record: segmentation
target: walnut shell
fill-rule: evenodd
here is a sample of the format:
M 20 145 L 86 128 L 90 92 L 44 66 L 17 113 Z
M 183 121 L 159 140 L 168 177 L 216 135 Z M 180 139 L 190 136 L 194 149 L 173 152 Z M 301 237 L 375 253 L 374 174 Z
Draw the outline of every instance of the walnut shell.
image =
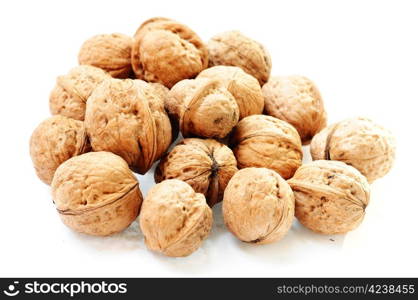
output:
M 58 115 L 49 118 L 40 123 L 33 133 L 30 139 L 30 153 L 34 167 L 38 177 L 47 184 L 50 184 L 55 172 L 59 165 L 70 158 L 84 153 L 90 151 L 90 144 L 84 126 L 83 122 L 62 116 Z
M 85 124 L 94 151 L 107 151 L 112 152 L 124 158 L 132 169 L 144 175 L 167 149 L 171 142 L 171 125 L 164 108 L 164 101 L 154 87 L 141 80 L 122 79 L 114 79 L 110 78 L 102 83 L 89 98 L 87 103 Z
M 283 76 L 273 77 L 263 86 L 262 90 L 265 101 L 265 113 L 271 116 L 278 118 L 291 124 L 296 128 L 302 140 L 302 144 L 308 144 L 314 135 L 326 126 L 327 121 L 327 117 L 322 99 L 318 89 L 312 81 L 303 76 L 291 75 L 293 76 Z
M 91 65 L 102 69 L 108 72 L 112 76 L 116 78 L 128 78 L 132 74 L 131 57 L 131 53 L 133 38 L 124 34 L 116 33 L 111 34 L 102 34 L 94 36 L 84 42 L 79 52 L 78 59 L 80 65 Z
M 184 137 L 195 136 L 214 138 L 222 138 L 226 136 L 238 122 L 239 114 L 239 109 L 236 101 L 232 94 L 227 90 L 222 82 L 218 80 L 210 80 L 202 78 L 191 80 L 183 80 L 177 83 L 170 91 L 165 106 L 171 116 L 178 121 L 180 130 Z
M 233 153 L 228 147 L 212 139 L 205 139 L 190 138 L 184 140 L 179 143 L 168 153 L 161 160 L 158 165 L 155 172 L 155 179 L 157 183 L 167 179 L 179 179 L 189 184 L 197 193 L 201 193 L 205 195 L 210 207 L 223 200 L 222 199 L 224 190 L 232 176 L 238 171 L 237 167 L 237 163 Z
M 53 115 L 58 114 L 66 116 L 78 120 L 84 120 L 85 114 L 86 101 L 93 91 L 101 82 L 110 77 L 107 73 L 101 69 L 92 66 L 84 65 L 80 65 L 70 70 L 68 74 L 57 77 L 56 84 L 50 94 L 49 101 L 50 110 Z
M 146 244 L 149 249 L 160 252 L 168 256 L 178 257 L 187 256 L 197 250 L 203 241 L 208 235 L 212 226 L 212 211 L 206 203 L 205 198 L 203 194 L 197 193 L 186 183 L 179 180 L 174 179 L 170 180 L 166 180 L 152 187 L 145 198 L 140 215 L 140 227 L 144 235 Z
M 209 66 L 223 65 L 240 67 L 246 72 L 256 78 L 259 82 L 261 86 L 268 81 L 271 70 L 271 59 L 269 54 L 263 45 L 249 38 L 238 31 L 226 31 L 228 32 L 221 33 L 211 38 L 207 45 L 209 53 Z
M 170 88 L 180 80 L 194 77 L 208 65 L 208 55 L 206 47 L 196 33 L 186 26 L 170 19 L 162 18 L 152 18 L 143 23 L 139 28 L 135 34 L 132 52 L 132 67 L 137 78 L 152 82 L 159 82 Z
M 313 159 L 318 160 L 322 159 L 342 161 L 356 168 L 364 175 L 365 175 L 370 183 L 388 173 L 393 165 L 395 157 L 395 139 L 391 132 L 367 118 L 358 117 L 344 120 L 338 123 L 330 125 L 324 129 L 313 138 L 310 149 Z
M 238 163 L 238 168 L 257 167 L 264 167 L 272 169 L 277 172 L 285 179 L 292 177 L 297 168 L 302 164 L 302 147 L 300 138 L 295 128 L 283 121 L 270 116 L 260 115 L 252 115 L 241 120 L 236 127 L 232 134 L 231 144 Z
M 255 114 L 260 114 L 263 112 L 264 104 L 264 100 L 260 85 L 254 77 L 244 72 L 241 68 L 230 66 L 216 66 L 205 70 L 200 73 L 197 78 L 215 79 L 221 81 L 227 89 L 234 97 L 238 105 L 241 119 L 247 116 Z
M 354 229 L 361 223 L 364 217 L 366 208 L 369 202 L 370 194 L 369 185 L 366 178 L 356 169 L 342 162 L 319 160 L 301 166 L 296 172 L 292 179 L 288 181 L 294 192 L 296 201 L 296 207 L 295 212 L 298 219 L 304 226 L 316 232 L 326 234 L 340 234 L 345 233 Z
M 278 174 L 272 170 L 264 168 L 246 168 L 237 172 L 230 181 L 225 191 L 224 199 L 222 207 L 225 224 L 234 235 L 242 241 L 257 244 L 266 244 L 280 240 L 290 229 L 294 216 L 295 201 L 293 193 L 287 182 Z
M 138 216 L 142 200 L 142 195 L 136 178 L 124 160 L 118 156 L 108 152 L 91 152 L 70 159 L 65 162 L 57 169 L 52 182 L 52 194 L 56 208 L 64 224 L 76 231 L 92 235 L 104 236 L 122 231 L 132 223 Z

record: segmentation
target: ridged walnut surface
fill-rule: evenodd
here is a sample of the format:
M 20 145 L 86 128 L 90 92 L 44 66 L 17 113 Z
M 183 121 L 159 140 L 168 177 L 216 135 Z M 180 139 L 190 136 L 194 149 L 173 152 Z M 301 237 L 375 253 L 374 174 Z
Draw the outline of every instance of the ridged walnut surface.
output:
M 326 126 L 327 118 L 322 99 L 318 89 L 312 81 L 303 76 L 291 75 L 293 76 L 283 76 L 273 77 L 264 85 L 262 89 L 265 101 L 265 112 L 269 115 L 278 118 L 291 124 L 296 128 L 301 138 L 303 144 L 309 143 L 313 136 Z
M 238 168 L 257 167 L 264 167 L 272 169 L 279 173 L 285 179 L 292 177 L 297 168 L 302 164 L 302 147 L 300 138 L 295 128 L 283 121 L 270 116 L 260 115 L 252 115 L 241 120 L 233 131 L 231 142 L 238 164 Z
M 206 203 L 204 195 L 196 192 L 186 183 L 179 180 L 173 179 L 171 180 L 166 180 L 152 187 L 145 198 L 140 215 L 140 227 L 144 235 L 146 244 L 149 249 L 160 252 L 168 256 L 180 257 L 189 255 L 198 249 L 203 241 L 208 235 L 212 226 L 212 211 Z
M 208 53 L 206 47 L 196 33 L 186 26 L 173 20 L 162 18 L 152 18 L 143 23 L 139 28 L 135 34 L 132 52 L 132 66 L 137 78 L 152 82 L 159 82 L 170 88 L 180 80 L 194 77 L 208 65 Z
M 30 153 L 34 167 L 39 178 L 47 184 L 50 184 L 55 172 L 59 165 L 70 158 L 84 153 L 90 151 L 90 146 L 84 126 L 83 122 L 62 116 L 58 115 L 49 118 L 40 123 L 32 134 L 30 141 Z
M 354 229 L 361 223 L 364 217 L 366 208 L 369 202 L 370 192 L 369 185 L 366 178 L 358 171 L 354 168 L 342 162 L 332 161 L 318 160 L 302 166 L 298 169 L 292 179 L 288 181 L 294 192 L 296 201 L 296 216 L 301 223 L 308 228 L 316 232 L 324 234 L 340 234 L 345 233 Z
M 85 124 L 93 150 L 113 152 L 126 160 L 132 169 L 142 174 L 148 171 L 153 163 L 164 153 L 171 143 L 171 125 L 164 108 L 164 103 L 160 93 L 156 91 L 154 87 L 141 80 L 119 79 L 108 79 L 101 84 L 90 97 L 87 104 Z
M 271 59 L 269 54 L 265 48 L 259 43 L 244 35 L 238 31 L 226 31 L 228 32 L 221 33 L 211 38 L 207 45 L 209 53 L 209 66 L 223 65 L 240 67 L 246 72 L 256 78 L 259 82 L 261 86 L 268 81 L 271 70 Z
M 391 132 L 369 119 L 358 117 L 344 120 L 338 123 L 328 126 L 315 136 L 312 141 L 310 150 L 314 160 L 326 159 L 327 160 L 336 160 L 341 161 L 353 166 L 366 176 L 370 183 L 388 173 L 392 167 L 395 159 L 395 139 Z
M 108 72 L 112 76 L 116 78 L 128 78 L 132 73 L 131 58 L 131 54 L 133 39 L 132 37 L 118 33 L 114 33 L 112 34 L 102 34 L 94 36 L 84 42 L 79 52 L 78 58 L 80 65 L 91 65 L 102 69 Z
M 225 191 L 224 200 L 222 205 L 224 219 L 227 227 L 234 235 L 242 241 L 257 244 L 266 244 L 280 240 L 290 229 L 294 216 L 294 212 L 295 202 L 293 193 L 287 182 L 278 174 L 272 170 L 264 168 L 247 168 L 239 171 L 232 177 Z
M 192 80 L 183 80 L 177 83 L 170 91 L 165 106 L 171 116 L 178 121 L 180 130 L 184 137 L 196 136 L 214 138 L 222 138 L 226 136 L 238 122 L 239 116 L 239 109 L 236 101 L 232 94 L 229 92 L 221 81 L 212 79 L 199 78 Z
M 106 72 L 99 68 L 86 65 L 81 65 L 70 70 L 68 74 L 57 77 L 56 84 L 50 94 L 49 103 L 51 113 L 63 115 L 78 120 L 84 120 L 86 105 L 86 101 L 96 87 L 104 80 L 110 77 Z
M 142 200 L 142 195 L 140 191 L 138 181 L 124 160 L 118 156 L 108 152 L 90 152 L 68 160 L 57 169 L 52 184 L 52 196 L 57 210 L 64 224 L 76 231 L 91 235 L 106 236 L 123 230 L 133 222 L 138 215 Z
M 247 116 L 255 114 L 260 114 L 263 112 L 264 104 L 264 100 L 261 88 L 256 78 L 244 72 L 241 68 L 230 66 L 216 66 L 205 70 L 200 73 L 197 78 L 215 79 L 221 81 L 227 89 L 234 97 L 238 105 L 241 119 Z
M 233 153 L 228 147 L 212 139 L 203 139 L 192 138 L 185 139 L 178 144 L 168 153 L 164 157 L 159 163 L 155 172 L 155 179 L 157 183 L 167 179 L 179 179 L 189 184 L 197 193 L 201 193 L 205 195 L 209 205 L 212 206 L 218 202 L 222 201 L 224 191 L 231 177 L 238 171 L 237 167 L 237 163 Z

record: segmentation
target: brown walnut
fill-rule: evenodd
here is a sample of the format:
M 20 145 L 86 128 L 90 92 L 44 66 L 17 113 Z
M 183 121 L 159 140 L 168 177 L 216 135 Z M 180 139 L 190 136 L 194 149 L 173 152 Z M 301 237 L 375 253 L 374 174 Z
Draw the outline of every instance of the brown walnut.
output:
M 261 88 L 256 78 L 244 72 L 241 68 L 230 66 L 216 66 L 205 70 L 200 73 L 197 78 L 203 78 L 219 80 L 224 84 L 227 89 L 234 97 L 238 105 L 241 119 L 247 116 L 255 114 L 260 114 L 263 112 L 264 104 L 264 100 Z
M 208 65 L 208 55 L 206 47 L 196 33 L 186 26 L 175 21 L 165 18 L 152 18 L 143 23 L 139 28 L 135 34 L 132 52 L 132 67 L 137 78 L 152 82 L 159 82 L 170 88 L 180 80 L 194 77 Z
M 96 87 L 104 80 L 111 76 L 101 69 L 92 66 L 84 65 L 80 65 L 70 70 L 68 74 L 57 77 L 56 84 L 51 92 L 49 100 L 50 111 L 53 115 L 58 114 L 66 116 L 78 120 L 84 120 L 85 114 L 86 101 Z
M 201 193 L 205 195 L 210 207 L 223 200 L 222 199 L 224 190 L 233 174 L 238 171 L 236 160 L 232 151 L 226 146 L 212 139 L 205 139 L 190 138 L 184 140 L 179 143 L 168 153 L 160 161 L 155 172 L 155 179 L 157 183 L 167 179 L 179 179 L 189 184 L 197 193 Z
M 57 169 L 51 185 L 53 199 L 57 210 L 64 224 L 76 231 L 91 235 L 106 236 L 123 230 L 129 226 L 138 216 L 142 200 L 142 195 L 140 191 L 138 181 L 124 160 L 118 156 L 108 152 L 92 152 L 68 159 Z
M 318 89 L 312 81 L 303 76 L 291 75 L 293 76 L 283 76 L 273 77 L 264 85 L 262 89 L 265 101 L 265 112 L 269 115 L 278 118 L 291 124 L 296 128 L 302 140 L 303 144 L 308 144 L 314 135 L 326 126 L 327 118 L 322 99 Z
M 226 136 L 238 122 L 239 114 L 239 109 L 236 101 L 232 94 L 227 90 L 221 81 L 212 79 L 199 78 L 192 80 L 183 80 L 177 83 L 170 91 L 165 106 L 172 118 L 177 120 L 180 130 L 184 137 L 197 136 L 213 138 L 222 138 Z
M 295 128 L 286 122 L 270 116 L 260 115 L 252 115 L 241 120 L 233 131 L 231 141 L 233 150 L 238 163 L 238 168 L 257 167 L 263 167 L 272 169 L 277 172 L 285 179 L 292 177 L 297 168 L 302 164 L 302 147 L 300 138 Z
M 211 38 L 207 45 L 209 53 L 209 66 L 223 65 L 240 67 L 246 72 L 256 78 L 259 82 L 261 86 L 268 81 L 271 70 L 271 59 L 269 54 L 263 45 L 249 38 L 238 31 L 226 31 L 228 32 L 221 33 Z
M 164 108 L 164 104 L 160 93 L 151 85 L 141 80 L 119 79 L 108 79 L 101 84 L 89 98 L 87 103 L 85 124 L 94 151 L 107 151 L 112 152 L 124 158 L 132 169 L 142 174 L 148 171 L 153 163 L 167 150 L 171 142 L 171 125 Z
M 288 181 L 294 192 L 296 201 L 296 207 L 295 212 L 298 219 L 304 226 L 316 232 L 326 234 L 340 234 L 345 233 L 354 229 L 361 223 L 364 217 L 366 208 L 369 202 L 370 194 L 369 185 L 366 178 L 356 169 L 342 162 L 319 160 L 301 166 L 296 172 L 292 179 Z
M 104 34 L 96 35 L 84 42 L 79 52 L 78 58 L 80 65 L 91 65 L 102 69 L 108 72 L 112 76 L 116 78 L 127 78 L 132 74 L 131 57 L 131 52 L 133 40 L 132 37 L 118 33 L 114 33 L 112 34 Z
M 272 170 L 264 168 L 245 168 L 237 172 L 230 181 L 225 191 L 224 200 L 222 205 L 224 220 L 227 227 L 234 235 L 242 241 L 257 244 L 266 244 L 280 240 L 290 229 L 294 216 L 294 212 L 295 202 L 293 193 L 287 182 L 278 174 Z
M 314 160 L 320 160 L 320 159 L 341 161 L 356 168 L 364 175 L 365 175 L 370 183 L 388 173 L 392 167 L 395 159 L 395 139 L 391 132 L 369 119 L 358 117 L 344 120 L 338 123 L 328 126 L 315 136 L 312 140 L 310 151 Z
M 146 244 L 149 249 L 160 252 L 168 256 L 178 257 L 187 256 L 197 250 L 208 235 L 212 226 L 212 211 L 206 203 L 204 195 L 196 192 L 186 183 L 179 180 L 174 179 L 170 180 L 166 180 L 152 187 L 145 198 L 140 215 L 140 227 L 144 235 Z
M 84 153 L 90 151 L 90 145 L 84 125 L 82 121 L 75 120 L 64 116 L 57 115 L 49 118 L 40 123 L 32 134 L 30 141 L 30 153 L 34 167 L 39 178 L 47 184 L 50 184 L 55 172 L 59 165 L 70 158 Z

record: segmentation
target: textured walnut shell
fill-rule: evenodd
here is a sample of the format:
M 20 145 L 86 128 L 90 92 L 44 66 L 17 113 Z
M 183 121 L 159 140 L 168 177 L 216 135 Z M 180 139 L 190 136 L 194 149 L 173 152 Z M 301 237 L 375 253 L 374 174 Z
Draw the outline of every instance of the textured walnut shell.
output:
M 299 221 L 308 228 L 316 232 L 326 234 L 340 234 L 345 233 L 354 229 L 361 223 L 364 217 L 366 208 L 369 202 L 370 194 L 369 185 L 366 178 L 358 171 L 354 168 L 342 162 L 332 161 L 318 160 L 302 166 L 298 169 L 292 179 L 288 181 L 294 192 L 296 203 L 295 214 Z
M 186 26 L 170 19 L 162 18 L 152 18 L 142 24 L 135 34 L 132 52 L 132 67 L 137 78 L 152 82 L 159 82 L 170 88 L 180 80 L 194 77 L 208 65 L 208 55 L 206 47 L 196 33 Z
M 270 56 L 264 47 L 259 43 L 247 37 L 238 31 L 228 31 L 219 34 L 211 38 L 207 45 L 209 53 L 209 66 L 223 65 L 240 67 L 246 72 L 256 78 L 259 82 L 261 86 L 268 81 L 271 70 L 271 60 Z
M 165 106 L 171 116 L 178 121 L 180 130 L 184 137 L 195 136 L 214 138 L 222 138 L 226 136 L 238 122 L 239 116 L 239 109 L 236 101 L 232 94 L 227 90 L 222 82 L 218 80 L 210 80 L 202 78 L 191 80 L 183 80 L 177 83 L 170 91 Z
M 327 118 L 322 99 L 318 89 L 312 81 L 303 76 L 291 75 L 293 76 L 283 76 L 273 77 L 264 85 L 262 89 L 265 100 L 265 113 L 271 116 L 278 118 L 291 124 L 296 128 L 301 138 L 303 144 L 309 143 L 313 136 L 326 126 Z
M 155 161 L 159 159 L 169 146 L 171 142 L 171 125 L 164 108 L 163 100 L 154 87 L 141 80 L 119 79 L 108 79 L 101 84 L 89 98 L 87 103 L 85 124 L 94 151 L 107 151 L 112 152 L 124 158 L 132 169 L 142 174 L 147 172 Z
M 59 165 L 70 158 L 84 153 L 90 151 L 90 146 L 83 122 L 62 116 L 58 115 L 49 118 L 39 124 L 32 134 L 30 141 L 30 153 L 34 167 L 39 178 L 47 184 L 50 184 L 55 172 Z
M 138 181 L 124 160 L 118 156 L 108 152 L 92 152 L 69 159 L 57 169 L 51 185 L 53 199 L 57 210 L 64 224 L 76 231 L 92 235 L 104 236 L 122 231 L 132 223 L 138 215 L 142 200 L 142 195 L 140 191 Z
M 395 138 L 388 130 L 366 118 L 351 118 L 329 126 L 324 129 L 313 138 L 310 149 L 313 159 L 316 160 L 324 159 L 341 161 L 353 166 L 366 176 L 370 183 L 388 173 L 392 167 L 395 157 Z
M 197 193 L 201 193 L 205 195 L 210 207 L 221 201 L 223 197 L 223 193 L 231 177 L 238 171 L 236 160 L 232 151 L 226 146 L 212 139 L 205 139 L 190 138 L 184 140 L 179 143 L 168 153 L 164 157 L 159 163 L 155 172 L 155 179 L 157 183 L 167 179 L 179 179 L 189 184 Z
M 59 76 L 57 78 L 55 86 L 51 92 L 49 100 L 50 111 L 53 115 L 58 114 L 63 115 L 78 120 L 84 120 L 85 114 L 86 101 L 93 91 L 101 82 L 110 77 L 107 73 L 101 69 L 92 66 L 82 65 L 71 69 L 67 75 Z
M 287 182 L 278 174 L 272 170 L 264 168 L 247 168 L 239 171 L 232 177 L 225 191 L 224 199 L 222 207 L 225 224 L 234 235 L 242 241 L 257 244 L 266 244 L 280 240 L 290 229 L 294 216 L 295 201 L 293 193 Z
M 132 74 L 131 57 L 131 52 L 133 40 L 132 38 L 126 35 L 117 33 L 105 34 L 96 35 L 84 42 L 79 52 L 78 58 L 80 65 L 91 65 L 102 69 L 108 72 L 112 76 L 118 78 L 127 78 Z
M 234 153 L 238 163 L 238 168 L 257 167 L 263 167 L 272 169 L 277 172 L 285 179 L 292 177 L 297 168 L 302 164 L 302 147 L 300 138 L 295 128 L 283 121 L 270 116 L 260 115 L 252 115 L 241 120 L 238 124 L 233 132 L 231 141 Z
M 152 187 L 145 198 L 140 215 L 140 227 L 144 235 L 146 244 L 149 249 L 160 252 L 168 256 L 178 257 L 187 256 L 197 250 L 203 241 L 208 235 L 212 226 L 212 211 L 206 203 L 204 195 L 196 192 L 186 183 L 179 180 L 173 179 L 171 180 L 166 180 Z
M 260 85 L 254 77 L 244 72 L 241 68 L 230 66 L 216 66 L 205 70 L 200 73 L 197 78 L 202 78 L 215 79 L 221 81 L 227 89 L 234 97 L 238 105 L 241 119 L 247 116 L 255 114 L 260 114 L 263 112 L 264 104 L 264 100 Z

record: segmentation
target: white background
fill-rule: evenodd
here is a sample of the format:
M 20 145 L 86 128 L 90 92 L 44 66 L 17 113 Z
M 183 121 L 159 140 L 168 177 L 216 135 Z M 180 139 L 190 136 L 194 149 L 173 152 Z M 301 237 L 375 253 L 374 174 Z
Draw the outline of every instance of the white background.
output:
M 0 49 L 0 128 L 1 132 L 0 163 L 1 190 L 0 201 L 0 276 L 281 276 L 418 276 L 417 247 L 418 194 L 417 167 L 418 35 L 418 7 L 411 1 L 206 1 L 117 1 L 0 1 L 1 44 Z M 209 238 L 197 252 L 186 258 L 170 258 L 147 251 L 136 221 L 124 232 L 108 238 L 91 237 L 72 232 L 62 224 L 52 204 L 49 188 L 37 178 L 31 164 L 28 146 L 30 134 L 40 121 L 49 116 L 48 97 L 57 75 L 64 74 L 77 63 L 78 50 L 84 40 L 95 34 L 118 32 L 133 34 L 142 21 L 154 16 L 164 16 L 176 19 L 190 26 L 206 41 L 213 35 L 226 30 L 237 29 L 263 43 L 272 55 L 273 75 L 302 74 L 314 80 L 322 93 L 331 122 L 358 115 L 368 116 L 393 131 L 398 141 L 396 165 L 390 174 L 372 184 L 372 198 L 363 223 L 358 229 L 343 236 L 325 236 L 312 233 L 295 222 L 287 236 L 278 243 L 262 246 L 244 244 L 235 239 L 222 224 L 220 205 L 215 206 L 215 225 Z M 153 183 L 152 174 L 139 178 L 144 195 Z

